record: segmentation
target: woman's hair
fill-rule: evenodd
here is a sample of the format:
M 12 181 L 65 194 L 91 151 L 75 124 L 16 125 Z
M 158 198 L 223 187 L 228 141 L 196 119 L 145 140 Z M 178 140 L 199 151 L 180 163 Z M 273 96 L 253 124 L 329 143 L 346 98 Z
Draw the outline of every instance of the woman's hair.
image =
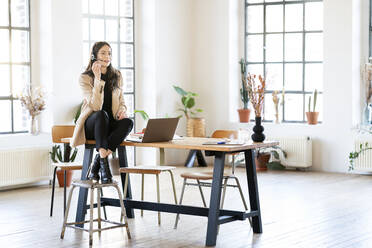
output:
M 94 74 L 92 70 L 93 63 L 97 60 L 98 52 L 102 47 L 106 45 L 111 48 L 111 47 L 108 42 L 103 41 L 99 41 L 99 42 L 94 43 L 93 47 L 92 47 L 90 55 L 89 62 L 83 74 L 89 75 L 90 77 L 94 78 Z M 107 67 L 107 71 L 106 73 L 108 81 L 109 82 L 105 82 L 110 84 L 111 91 L 113 88 L 117 88 L 119 87 L 119 83 L 120 71 L 115 69 L 111 64 Z

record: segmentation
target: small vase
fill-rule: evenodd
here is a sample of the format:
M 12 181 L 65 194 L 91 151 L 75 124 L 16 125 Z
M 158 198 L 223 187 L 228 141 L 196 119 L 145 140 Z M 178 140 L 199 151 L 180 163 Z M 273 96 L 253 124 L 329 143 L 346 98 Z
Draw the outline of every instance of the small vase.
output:
M 250 118 L 250 109 L 238 109 L 239 117 L 239 121 L 242 123 L 248 123 Z
M 318 121 L 319 112 L 306 112 L 307 120 L 308 124 L 311 125 L 315 125 L 319 122 Z
M 251 137 L 254 142 L 263 142 L 265 139 L 265 135 L 263 134 L 264 128 L 261 124 L 261 117 L 255 117 L 255 126 L 253 128 L 253 132 L 254 132 Z
M 39 134 L 39 130 L 38 121 L 36 117 L 34 116 L 32 116 L 30 121 L 29 132 L 29 133 L 33 135 L 37 135 Z

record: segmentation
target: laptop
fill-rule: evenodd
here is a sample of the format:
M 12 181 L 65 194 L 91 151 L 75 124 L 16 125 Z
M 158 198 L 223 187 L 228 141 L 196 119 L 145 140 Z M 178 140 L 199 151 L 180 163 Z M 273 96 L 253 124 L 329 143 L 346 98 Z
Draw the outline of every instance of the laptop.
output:
M 144 134 L 142 135 L 134 134 L 136 135 L 129 135 L 126 139 L 126 141 L 137 142 L 143 143 L 156 142 L 169 141 L 173 139 L 175 132 L 176 129 L 178 124 L 179 118 L 160 118 L 156 119 L 149 119 L 147 123 L 146 129 Z

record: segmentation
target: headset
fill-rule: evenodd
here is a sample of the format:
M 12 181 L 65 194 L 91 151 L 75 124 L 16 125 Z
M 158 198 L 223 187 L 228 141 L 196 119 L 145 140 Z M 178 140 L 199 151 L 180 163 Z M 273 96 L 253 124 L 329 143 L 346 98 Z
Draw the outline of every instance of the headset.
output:
M 91 57 L 91 61 L 94 62 L 97 60 L 94 54 L 92 54 Z

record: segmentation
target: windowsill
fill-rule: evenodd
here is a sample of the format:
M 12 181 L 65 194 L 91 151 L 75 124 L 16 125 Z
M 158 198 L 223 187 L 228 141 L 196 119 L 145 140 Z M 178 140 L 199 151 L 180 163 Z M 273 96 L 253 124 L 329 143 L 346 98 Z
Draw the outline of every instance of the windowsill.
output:
M 323 122 L 315 125 L 310 125 L 306 123 L 287 123 L 289 122 L 281 123 L 277 124 L 272 122 L 264 122 L 260 123 L 264 126 L 287 127 L 306 127 L 315 128 L 319 126 L 323 126 Z M 233 122 L 230 122 L 230 124 L 234 125 L 238 125 L 238 127 L 254 126 L 255 125 L 254 121 L 250 121 L 249 123 Z

